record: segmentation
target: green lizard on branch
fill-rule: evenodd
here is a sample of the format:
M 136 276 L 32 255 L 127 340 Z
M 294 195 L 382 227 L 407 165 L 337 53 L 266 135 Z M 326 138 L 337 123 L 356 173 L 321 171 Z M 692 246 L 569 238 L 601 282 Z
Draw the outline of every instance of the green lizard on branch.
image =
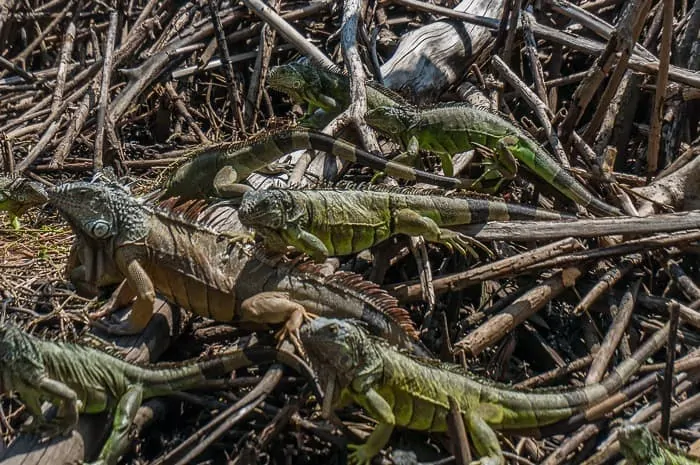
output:
M 489 465 L 504 465 L 505 461 L 494 430 L 531 430 L 560 421 L 609 396 L 627 382 L 645 360 L 664 345 L 669 331 L 669 324 L 654 334 L 630 357 L 601 382 L 576 389 L 552 389 L 518 391 L 507 386 L 477 378 L 455 365 L 411 356 L 368 334 L 364 329 L 348 320 L 317 318 L 304 326 L 301 331 L 301 340 L 328 399 L 338 408 L 353 402 L 364 408 L 379 423 L 364 444 L 350 446 L 353 451 L 348 462 L 357 465 L 366 465 L 387 445 L 395 425 L 421 431 L 446 432 L 450 396 L 455 400 L 475 448 L 482 458 L 473 464 Z
M 300 129 L 292 129 L 273 133 L 242 143 L 222 143 L 203 146 L 192 151 L 184 163 L 176 167 L 164 186 L 163 198 L 178 196 L 184 199 L 207 197 L 232 197 L 250 189 L 238 184 L 254 172 L 277 160 L 286 154 L 299 150 L 309 149 L 323 151 L 350 162 L 357 162 L 400 179 L 414 180 L 446 188 L 459 188 L 464 186 L 460 180 L 421 171 L 377 156 L 363 150 L 349 142 L 316 131 Z
M 428 241 L 440 243 L 465 255 L 473 243 L 485 247 L 467 236 L 444 228 L 450 226 L 512 220 L 546 220 L 553 221 L 572 218 L 565 215 L 500 201 L 451 195 L 439 190 L 361 186 L 342 190 L 337 187 L 331 188 L 297 190 L 274 188 L 246 193 L 239 208 L 239 218 L 244 225 L 251 227 L 265 239 L 266 246 L 274 250 L 283 250 L 288 246 L 292 246 L 321 262 L 329 256 L 352 254 L 373 246 L 397 234 L 421 235 Z
M 618 216 L 622 214 L 620 210 L 603 202 L 595 197 L 561 166 L 535 141 L 521 129 L 491 110 L 466 104 L 448 104 L 424 109 L 412 107 L 379 107 L 368 111 L 365 117 L 368 124 L 403 145 L 409 154 L 417 153 L 420 148 L 450 157 L 455 154 L 484 146 L 496 153 L 483 177 L 498 169 L 505 179 L 512 179 L 517 172 L 518 161 L 565 196 L 596 214 L 604 216 Z M 452 171 L 443 167 L 443 171 L 448 175 L 452 175 Z
M 258 346 L 222 353 L 207 360 L 192 360 L 171 364 L 141 366 L 128 363 L 97 349 L 76 344 L 45 341 L 26 333 L 13 324 L 1 323 L 0 328 L 0 389 L 4 392 L 17 392 L 33 418 L 27 429 L 35 433 L 66 434 L 75 428 L 81 413 L 93 414 L 107 411 L 113 414 L 112 432 L 94 465 L 114 465 L 129 446 L 129 429 L 138 409 L 146 399 L 201 387 L 211 380 L 243 367 L 264 363 L 281 362 L 313 380 L 313 374 L 305 363 L 291 353 Z M 46 399 L 59 407 L 58 417 L 51 421 L 45 419 L 41 410 L 41 405 Z

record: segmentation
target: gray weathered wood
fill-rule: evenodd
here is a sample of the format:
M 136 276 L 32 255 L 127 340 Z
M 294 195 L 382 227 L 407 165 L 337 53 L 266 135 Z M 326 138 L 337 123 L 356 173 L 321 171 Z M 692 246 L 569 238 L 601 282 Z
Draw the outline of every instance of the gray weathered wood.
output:
M 483 27 L 452 20 L 441 20 L 412 31 L 403 36 L 393 56 L 380 68 L 386 86 L 396 90 L 401 90 L 413 95 L 422 102 L 432 98 L 462 77 L 466 70 L 469 58 L 489 42 L 493 40 L 492 31 Z M 464 0 L 454 10 L 479 15 L 500 18 L 504 4 L 503 0 Z

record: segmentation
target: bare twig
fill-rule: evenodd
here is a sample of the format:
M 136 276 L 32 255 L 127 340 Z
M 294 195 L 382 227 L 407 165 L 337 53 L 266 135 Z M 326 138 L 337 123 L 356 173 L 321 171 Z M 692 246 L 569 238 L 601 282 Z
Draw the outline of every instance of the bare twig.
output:
M 107 108 L 109 100 L 109 91 L 111 76 L 113 54 L 116 38 L 117 27 L 119 15 L 117 11 L 111 11 L 110 16 L 109 27 L 105 46 L 102 76 L 97 106 L 97 127 L 95 136 L 94 155 L 94 169 L 96 173 L 103 169 L 103 157 L 104 137 L 107 114 Z

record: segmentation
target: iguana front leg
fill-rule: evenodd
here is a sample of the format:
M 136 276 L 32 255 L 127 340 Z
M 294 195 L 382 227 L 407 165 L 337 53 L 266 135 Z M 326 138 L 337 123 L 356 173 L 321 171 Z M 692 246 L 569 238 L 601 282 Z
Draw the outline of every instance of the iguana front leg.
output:
M 120 335 L 133 335 L 142 332 L 150 320 L 153 315 L 156 295 L 153 283 L 147 273 L 136 259 L 125 259 L 118 255 L 117 258 L 117 265 L 126 279 L 127 285 L 122 288 L 120 293 L 115 300 L 121 302 L 131 295 L 136 294 L 136 300 L 133 305 L 127 321 L 116 325 L 105 325 L 105 330 L 111 334 Z
M 361 393 L 352 393 L 355 402 L 364 408 L 371 417 L 378 421 L 378 424 L 368 438 L 365 443 L 360 445 L 354 444 L 349 445 L 348 448 L 355 451 L 350 454 L 347 462 L 352 465 L 369 465 L 373 457 L 379 453 L 387 444 L 393 431 L 395 424 L 395 417 L 391 407 L 382 396 L 373 389 L 371 387 L 368 391 Z
M 75 391 L 63 383 L 43 376 L 32 389 L 18 391 L 23 401 L 32 415 L 32 423 L 24 430 L 36 433 L 46 433 L 51 436 L 58 434 L 67 434 L 76 428 L 82 404 L 78 399 Z M 59 408 L 58 417 L 54 420 L 47 422 L 41 410 L 41 399 L 47 399 Z
M 240 312 L 241 320 L 257 323 L 274 324 L 285 323 L 284 327 L 275 335 L 280 342 L 288 335 L 299 352 L 304 353 L 300 342 L 299 329 L 305 320 L 317 317 L 307 311 L 304 306 L 292 300 L 288 293 L 277 291 L 267 291 L 255 295 L 244 300 L 241 305 Z
M 281 231 L 280 234 L 284 242 L 309 255 L 318 263 L 323 263 L 329 256 L 329 251 L 323 242 L 316 236 L 301 228 L 294 226 L 288 227 Z
M 129 436 L 129 431 L 138 410 L 142 403 L 143 397 L 143 387 L 140 385 L 132 385 L 121 398 L 115 410 L 112 429 L 110 436 L 105 443 L 97 460 L 90 465 L 106 465 L 116 463 L 121 456 L 125 454 L 131 442 Z
M 479 258 L 472 246 L 476 246 L 484 250 L 487 254 L 492 255 L 491 251 L 484 245 L 475 239 L 457 232 L 439 227 L 436 222 L 429 218 L 421 215 L 410 209 L 400 209 L 394 215 L 394 227 L 396 232 L 413 236 L 422 235 L 427 241 L 441 243 L 447 247 L 452 251 L 455 249 L 463 255 L 470 253 L 476 258 Z

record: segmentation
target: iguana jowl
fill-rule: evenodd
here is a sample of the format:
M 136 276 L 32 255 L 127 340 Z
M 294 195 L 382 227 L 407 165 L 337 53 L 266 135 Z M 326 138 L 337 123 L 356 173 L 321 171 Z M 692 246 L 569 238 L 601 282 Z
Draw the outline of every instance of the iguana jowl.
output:
M 365 117 L 368 124 L 402 144 L 409 153 L 417 152 L 419 148 L 448 156 L 473 149 L 480 145 L 494 150 L 496 160 L 492 160 L 507 177 L 514 177 L 517 170 L 517 161 L 523 164 L 536 175 L 573 201 L 599 215 L 617 216 L 622 214 L 620 210 L 597 199 L 568 172 L 563 168 L 535 141 L 523 131 L 499 115 L 487 109 L 465 104 L 447 104 L 429 108 L 401 107 L 379 107 L 368 111 Z M 443 166 L 444 172 L 449 175 L 453 174 Z
M 447 195 L 443 191 L 399 188 L 361 187 L 346 189 L 333 188 L 302 190 L 273 188 L 245 193 L 239 209 L 239 218 L 244 225 L 254 228 L 264 239 L 269 248 L 281 250 L 289 245 L 312 256 L 316 261 L 323 261 L 329 256 L 352 254 L 373 246 L 396 234 L 421 235 L 428 241 L 440 243 L 465 254 L 475 241 L 459 233 L 442 228 L 448 226 L 512 220 L 558 220 L 569 218 L 565 215 L 501 201 Z
M 164 198 L 176 196 L 188 199 L 211 196 L 216 197 L 229 197 L 240 194 L 244 189 L 238 184 L 251 174 L 277 160 L 286 154 L 299 150 L 308 149 L 323 151 L 350 162 L 357 162 L 401 179 L 419 181 L 447 188 L 465 187 L 460 180 L 416 170 L 403 164 L 390 161 L 365 151 L 349 142 L 316 131 L 300 129 L 293 129 L 285 131 L 274 132 L 253 140 L 240 143 L 221 143 L 202 146 L 192 151 L 187 161 L 176 168 L 165 184 Z
M 633 374 L 647 357 L 663 346 L 668 333 L 669 324 L 649 338 L 632 357 L 626 360 L 600 383 L 576 389 L 517 391 L 506 386 L 474 377 L 457 366 L 421 358 L 415 358 L 392 347 L 383 340 L 372 336 L 350 320 L 338 320 L 318 318 L 302 327 L 301 340 L 322 385 L 337 407 L 353 402 L 364 408 L 379 423 L 364 444 L 351 446 L 354 451 L 350 457 L 349 463 L 365 465 L 386 445 L 396 425 L 420 431 L 446 432 L 450 396 L 456 402 L 474 446 L 482 458 L 477 463 L 484 465 L 504 465 L 505 461 L 494 430 L 514 430 L 544 426 L 569 417 L 583 408 L 608 396 L 623 385 Z
M 253 245 L 240 240 L 241 224 L 229 208 L 215 208 L 204 214 L 200 211 L 203 201 L 187 203 L 177 209 L 147 207 L 118 185 L 95 183 L 78 182 L 63 185 L 49 191 L 50 201 L 69 222 L 75 233 L 89 239 L 92 247 L 103 251 L 103 260 L 109 261 L 108 268 L 117 270 L 127 283 L 117 301 L 124 304 L 136 296 L 128 322 L 111 331 L 130 334 L 140 332 L 151 318 L 156 291 L 168 300 L 199 315 L 219 321 L 239 320 L 271 324 L 286 322 L 285 331 L 294 335 L 307 313 L 345 318 L 358 318 L 366 322 L 373 332 L 409 349 L 423 352 L 408 314 L 398 306 L 398 302 L 377 286 L 352 273 L 339 272 L 324 276 L 313 263 L 294 264 L 282 256 L 266 257 Z
M 0 325 L 0 391 L 5 392 L 17 392 L 33 417 L 29 428 L 37 433 L 46 432 L 52 434 L 68 433 L 75 428 L 80 413 L 98 413 L 106 411 L 113 413 L 113 426 L 111 434 L 103 448 L 96 463 L 102 465 L 115 464 L 128 447 L 130 426 L 143 400 L 199 387 L 211 379 L 222 376 L 237 369 L 261 363 L 283 362 L 313 381 L 313 374 L 305 363 L 290 353 L 260 346 L 225 352 L 206 360 L 190 360 L 174 364 L 137 366 L 126 362 L 99 350 L 76 344 L 45 341 L 28 334 L 12 324 L 4 323 Z M 44 419 L 41 408 L 42 401 L 49 401 L 59 407 L 58 417 L 50 422 Z
M 14 229 L 19 229 L 20 226 L 18 218 L 24 214 L 30 208 L 40 206 L 46 203 L 48 198 L 45 190 L 41 184 L 26 178 L 14 175 L 0 174 L 0 209 L 9 213 L 11 224 Z

